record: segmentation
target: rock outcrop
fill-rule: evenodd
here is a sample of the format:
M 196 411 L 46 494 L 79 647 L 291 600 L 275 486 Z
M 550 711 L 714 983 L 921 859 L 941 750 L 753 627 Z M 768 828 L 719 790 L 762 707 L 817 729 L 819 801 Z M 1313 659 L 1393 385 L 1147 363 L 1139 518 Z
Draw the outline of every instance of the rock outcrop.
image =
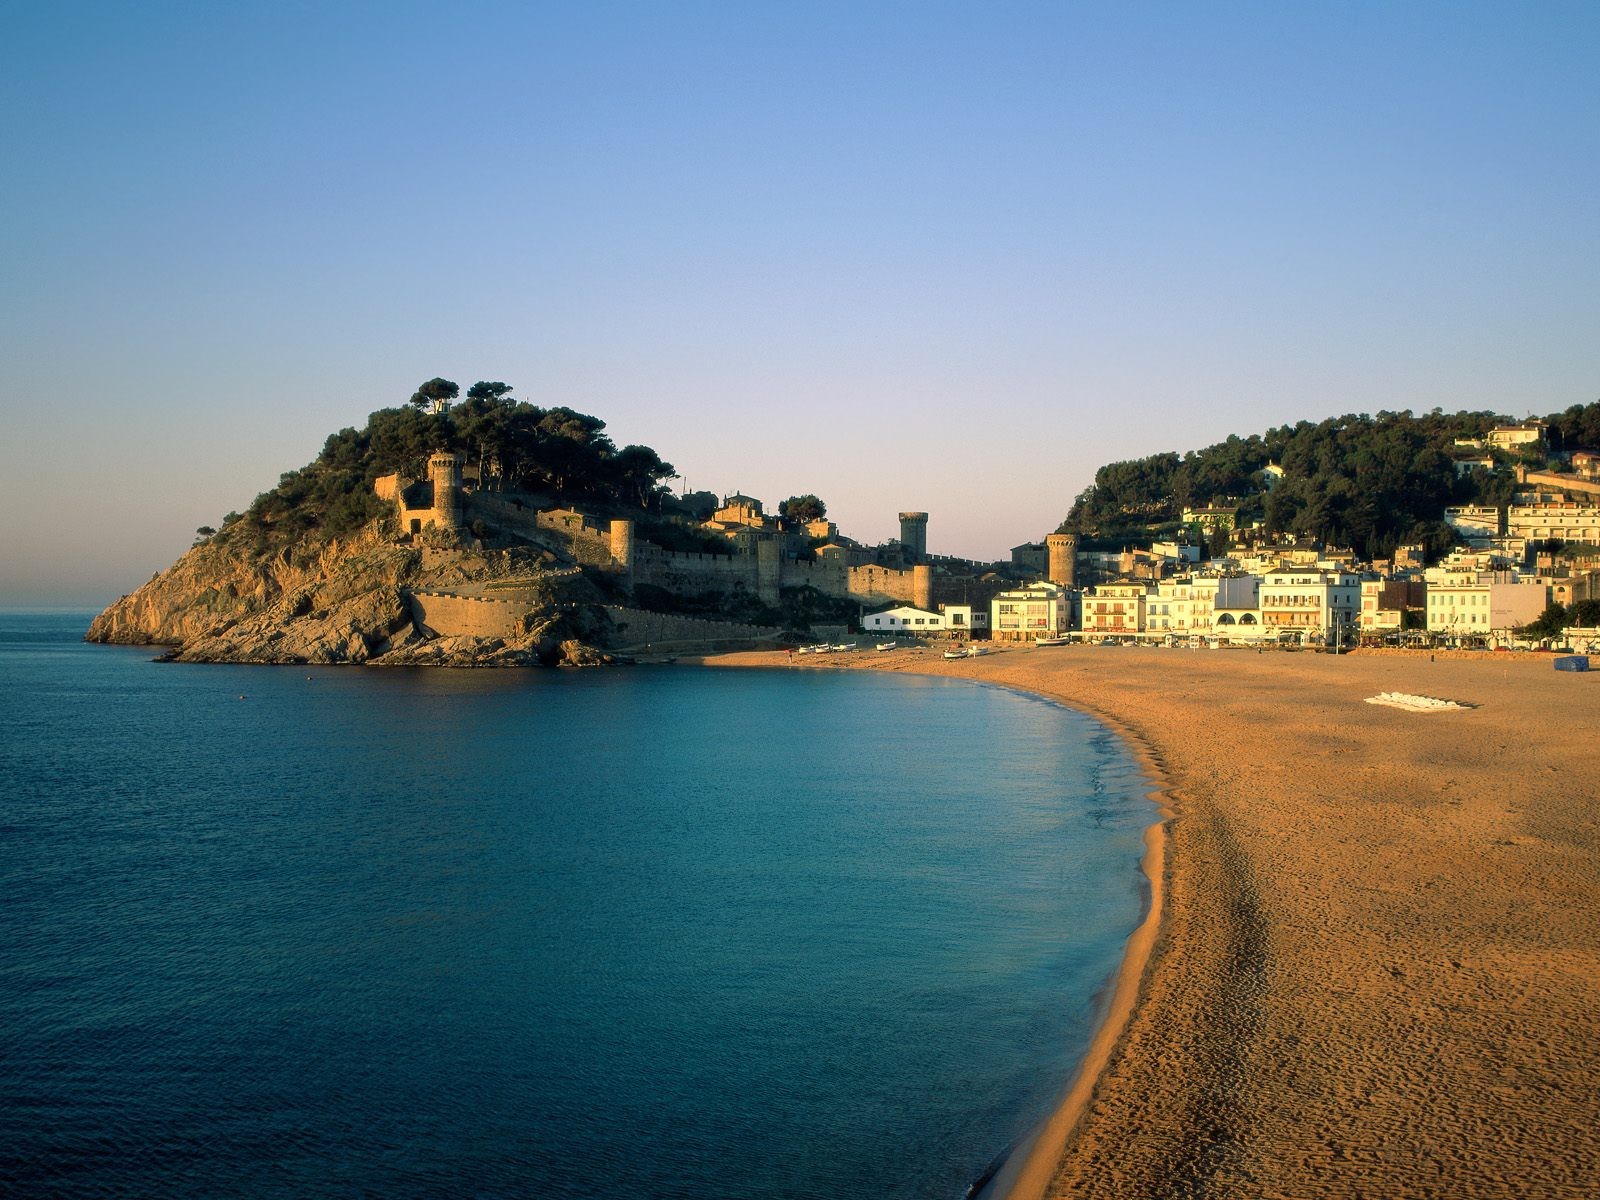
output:
M 550 552 L 534 547 L 485 551 L 395 542 L 375 522 L 351 538 L 266 552 L 228 531 L 186 553 L 176 564 L 98 615 L 85 637 L 90 641 L 171 646 L 167 659 L 184 662 L 475 666 L 600 665 L 615 660 L 602 649 L 610 625 L 593 584 L 573 569 L 552 564 Z M 499 612 L 514 616 L 508 636 L 476 636 L 419 624 L 411 595 L 418 590 L 492 596 Z

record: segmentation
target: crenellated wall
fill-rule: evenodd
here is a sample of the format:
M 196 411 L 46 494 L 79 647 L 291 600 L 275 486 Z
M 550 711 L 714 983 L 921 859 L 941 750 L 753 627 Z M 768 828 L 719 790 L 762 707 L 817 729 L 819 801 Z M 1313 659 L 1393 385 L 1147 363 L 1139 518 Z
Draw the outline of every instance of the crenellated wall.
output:
M 870 604 L 891 601 L 901 601 L 909 604 L 914 602 L 916 595 L 916 584 L 913 570 L 900 570 L 874 565 L 848 567 L 847 586 L 848 594 Z
M 607 572 L 626 588 L 647 584 L 685 595 L 747 591 L 769 604 L 777 604 L 783 589 L 809 587 L 831 597 L 854 599 L 867 604 L 897 601 L 931 606 L 941 582 L 927 565 L 901 569 L 873 565 L 849 566 L 846 555 L 829 554 L 810 562 L 790 557 L 777 538 L 750 536 L 730 543 L 734 554 L 670 552 L 638 536 L 632 520 L 601 521 L 574 509 L 539 510 L 516 499 L 492 492 L 467 491 L 458 493 L 458 508 L 450 514 L 452 524 L 468 524 L 479 516 L 498 528 L 536 541 L 590 569 Z M 404 510 L 403 492 L 408 480 L 386 476 L 375 484 L 377 493 L 413 518 L 420 513 Z
M 466 636 L 484 638 L 511 638 L 519 632 L 518 623 L 532 608 L 527 597 L 472 597 L 443 592 L 420 590 L 407 594 L 413 620 L 418 628 L 442 636 Z

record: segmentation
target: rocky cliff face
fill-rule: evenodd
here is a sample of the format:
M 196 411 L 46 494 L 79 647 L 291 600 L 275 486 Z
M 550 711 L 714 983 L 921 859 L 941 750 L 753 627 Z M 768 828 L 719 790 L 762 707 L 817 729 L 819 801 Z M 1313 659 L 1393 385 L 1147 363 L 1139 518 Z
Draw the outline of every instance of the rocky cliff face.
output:
M 508 637 L 441 637 L 415 624 L 407 589 L 470 588 L 545 569 L 549 555 L 534 549 L 485 552 L 410 546 L 389 541 L 374 524 L 350 539 L 268 553 L 258 553 L 244 537 L 224 534 L 188 552 L 173 566 L 103 611 L 85 635 L 88 641 L 172 646 L 168 658 L 188 662 L 499 666 L 595 664 L 611 660 L 601 649 L 608 624 L 592 586 L 579 576 L 551 580 L 547 585 L 518 588 L 527 608 Z

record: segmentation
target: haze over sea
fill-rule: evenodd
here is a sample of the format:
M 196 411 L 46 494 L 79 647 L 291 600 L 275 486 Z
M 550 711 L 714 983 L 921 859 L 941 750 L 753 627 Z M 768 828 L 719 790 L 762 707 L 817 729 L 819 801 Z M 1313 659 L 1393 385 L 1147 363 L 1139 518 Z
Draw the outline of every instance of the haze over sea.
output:
M 1141 910 L 1140 831 L 1153 817 L 1141 771 L 1118 740 L 1089 718 L 1025 696 L 972 684 L 851 672 L 723 672 L 667 668 L 575 673 L 203 667 L 152 664 L 150 650 L 79 644 L 89 613 L 0 614 L 0 1188 L 8 1195 L 954 1197 L 1051 1109 L 1088 1041 L 1098 997 Z

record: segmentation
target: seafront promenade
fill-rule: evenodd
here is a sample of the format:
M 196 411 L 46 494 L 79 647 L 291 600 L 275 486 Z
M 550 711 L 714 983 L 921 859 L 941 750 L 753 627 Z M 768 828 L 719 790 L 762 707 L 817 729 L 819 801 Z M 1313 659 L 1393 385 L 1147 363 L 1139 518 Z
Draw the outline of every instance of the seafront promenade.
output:
M 1128 965 L 1138 991 L 1125 1022 L 1114 1006 L 1104 1034 L 1108 1062 L 1060 1113 L 1053 1132 L 1004 1176 L 1012 1197 L 1589 1197 L 1600 1174 L 1600 855 L 1595 781 L 1600 778 L 1600 675 L 1560 675 L 1543 659 L 1285 655 L 1081 648 L 1015 650 L 953 662 L 930 651 L 817 657 L 794 669 L 875 669 L 958 676 L 1032 691 L 1102 716 L 1148 754 L 1172 814 L 1159 845 L 1163 903 L 1147 954 L 1135 945 Z M 1383 691 L 1438 696 L 1474 707 L 1419 714 L 1363 702 Z M 782 654 L 739 654 L 709 660 L 718 665 L 783 665 Z

